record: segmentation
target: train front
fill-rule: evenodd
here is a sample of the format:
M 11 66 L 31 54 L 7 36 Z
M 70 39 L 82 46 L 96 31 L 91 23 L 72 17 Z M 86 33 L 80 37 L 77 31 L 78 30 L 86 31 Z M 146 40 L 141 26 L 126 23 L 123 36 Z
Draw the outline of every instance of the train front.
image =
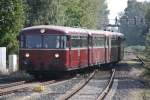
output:
M 49 74 L 61 71 L 65 71 L 67 63 L 66 62 L 66 48 L 67 36 L 61 31 L 53 29 L 45 28 L 37 27 L 39 28 L 33 27 L 35 28 L 30 27 L 32 28 L 27 28 L 23 30 L 22 31 L 20 34 L 20 44 L 19 59 L 19 63 L 20 69 L 25 71 L 31 74 Z

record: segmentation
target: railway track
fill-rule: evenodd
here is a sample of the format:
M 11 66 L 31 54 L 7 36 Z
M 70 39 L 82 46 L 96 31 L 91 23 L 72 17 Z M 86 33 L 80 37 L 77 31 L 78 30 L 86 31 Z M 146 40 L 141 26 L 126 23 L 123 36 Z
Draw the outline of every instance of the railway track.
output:
M 83 80 L 82 79 L 82 83 L 81 81 L 77 87 L 76 87 L 70 92 L 66 94 L 59 98 L 59 100 L 66 100 L 70 98 L 74 95 L 87 84 L 90 80 L 90 78 L 91 80 L 94 75 L 95 75 L 96 71 L 94 71 L 87 79 Z M 83 83 L 83 81 L 84 81 L 84 82 Z
M 95 70 L 88 78 L 78 84 L 77 86 L 73 87 L 72 91 L 70 91 L 62 96 L 58 98 L 60 99 L 58 100 L 66 100 L 71 99 L 72 100 L 73 96 L 75 96 L 80 90 L 81 92 L 83 88 L 88 84 L 89 84 L 90 80 L 95 76 L 96 72 Z M 110 76 L 109 80 L 108 80 L 106 85 L 108 85 L 103 87 L 106 87 L 101 90 L 103 91 L 99 91 L 99 95 L 95 98 L 98 98 L 95 100 L 100 100 L 104 99 L 105 95 L 106 96 L 110 89 L 113 83 L 113 81 L 115 74 L 115 69 L 113 69 Z
M 36 84 L 32 84 L 29 82 L 23 81 L 11 83 L 10 84 L 0 85 L 0 96 L 6 95 L 17 92 L 18 91 L 29 91 L 27 90 L 32 91 L 30 90 L 34 91 L 33 88 L 33 87 L 40 86 L 45 86 L 62 81 L 63 80 L 52 80 L 48 81 L 40 82 Z M 59 100 L 66 100 L 71 98 L 83 88 L 88 84 L 89 84 L 90 81 L 94 79 L 92 78 L 96 76 L 94 75 L 98 72 L 96 71 L 95 71 L 88 76 L 90 77 L 85 77 L 80 81 L 78 85 L 74 87 L 73 85 L 72 91 L 67 92 L 67 90 L 64 94 L 63 96 L 63 94 L 61 95 L 60 96 Z M 106 84 L 107 85 L 103 86 L 102 91 L 98 91 L 100 92 L 97 94 L 100 94 L 96 97 L 97 99 L 95 100 L 100 100 L 104 98 L 107 94 L 109 90 L 110 89 L 113 82 L 113 79 L 115 74 L 115 70 L 113 70 L 110 76 L 112 77 L 108 79 L 110 80 L 107 80 L 107 82 L 102 82 Z M 99 80 L 102 81 L 104 80 Z M 105 90 L 104 88 L 105 86 Z
M 141 62 L 141 65 L 145 65 L 147 63 L 143 60 L 144 59 L 137 54 L 138 53 L 132 52 L 125 52 L 127 53 L 131 54 L 130 53 L 135 55 L 137 59 Z
M 112 74 L 106 87 L 100 94 L 97 99 L 98 100 L 103 100 L 108 93 L 111 88 L 111 87 L 113 83 L 114 78 L 116 70 L 114 68 L 112 71 Z
M 38 85 L 43 86 L 44 86 L 55 83 L 56 82 L 58 81 L 52 80 L 44 82 L 42 82 L 37 84 L 35 83 L 36 84 L 30 83 L 28 83 L 25 81 L 16 82 L 3 85 L 0 85 L 0 96 L 6 95 L 14 92 L 17 91 L 25 89 L 29 89 L 30 87 Z
M 16 82 L 4 84 L 5 85 L 0 85 L 0 89 L 8 88 L 11 87 L 21 85 L 25 83 L 25 81 L 19 81 L 21 82 Z
M 137 55 L 135 56 L 138 58 L 142 65 L 145 65 L 145 63 L 143 59 Z
M 0 84 L 0 96 L 9 95 L 7 94 L 15 93 L 17 91 L 22 91 L 27 90 L 35 92 L 39 92 L 43 91 L 41 88 L 45 87 L 51 84 L 63 81 L 71 78 L 75 76 L 70 76 L 66 77 L 65 75 L 65 77 L 61 76 L 63 77 L 53 80 L 55 79 L 52 79 L 48 80 L 50 79 L 35 80 L 30 80 L 22 81 L 7 83 L 7 82 L 3 84 Z M 9 81 L 9 80 L 10 79 L 6 80 Z

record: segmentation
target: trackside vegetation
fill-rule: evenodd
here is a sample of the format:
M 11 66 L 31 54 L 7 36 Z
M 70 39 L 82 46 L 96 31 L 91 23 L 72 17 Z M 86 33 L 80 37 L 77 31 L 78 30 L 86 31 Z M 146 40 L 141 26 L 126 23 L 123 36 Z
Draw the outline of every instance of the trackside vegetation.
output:
M 142 51 L 144 54 L 146 58 L 145 59 L 150 62 L 150 2 L 139 2 L 136 0 L 128 0 L 126 9 L 125 9 L 123 13 L 120 14 L 120 32 L 124 33 L 124 34 L 126 38 L 126 46 L 132 46 L 135 51 Z M 143 49 L 144 47 L 144 51 Z
M 106 0 L 0 0 L 0 46 L 8 47 L 7 48 L 8 54 L 13 53 L 17 53 L 18 51 L 18 43 L 16 37 L 21 29 L 24 27 L 43 24 L 50 24 L 68 26 L 74 26 L 90 28 L 97 29 L 101 29 L 103 28 L 103 24 L 104 22 L 108 22 L 108 18 L 107 17 L 109 12 L 107 9 Z
M 1 0 L 0 3 L 0 46 L 2 46 L 7 47 L 7 51 L 10 53 L 15 53 L 17 52 L 18 44 L 16 38 L 16 37 L 18 34 L 21 28 L 23 28 L 25 21 L 25 13 L 24 9 L 25 7 L 22 0 Z

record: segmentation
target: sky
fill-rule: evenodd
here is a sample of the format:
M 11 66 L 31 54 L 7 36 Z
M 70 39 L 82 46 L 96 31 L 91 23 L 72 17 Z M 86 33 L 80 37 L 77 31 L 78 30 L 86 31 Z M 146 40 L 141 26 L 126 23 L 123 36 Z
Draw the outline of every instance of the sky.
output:
M 116 15 L 117 17 L 119 13 L 124 11 L 124 10 L 127 6 L 127 1 L 129 0 L 107 0 L 108 8 L 110 11 L 109 19 L 112 20 L 110 19 L 115 19 Z M 150 1 L 150 0 L 136 0 L 140 2 L 146 1 Z

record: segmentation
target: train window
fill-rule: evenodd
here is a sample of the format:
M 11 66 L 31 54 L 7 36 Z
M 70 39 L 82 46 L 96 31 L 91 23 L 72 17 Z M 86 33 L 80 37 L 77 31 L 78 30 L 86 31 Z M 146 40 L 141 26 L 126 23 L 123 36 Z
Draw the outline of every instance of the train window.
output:
M 105 38 L 103 37 L 93 37 L 93 40 L 94 46 L 99 47 L 103 47 L 105 43 Z
M 69 35 L 67 35 L 66 38 L 66 48 L 69 48 L 70 46 L 70 40 L 71 36 Z
M 41 48 L 42 46 L 42 40 L 40 35 L 26 35 L 26 48 Z
M 72 36 L 71 39 L 71 44 L 73 48 L 77 48 L 80 47 L 80 37 L 78 36 Z
M 92 46 L 93 44 L 92 37 L 89 37 L 89 46 Z
M 109 46 L 109 37 L 107 37 L 107 46 Z
M 24 48 L 24 35 L 21 35 L 20 40 L 20 47 L 23 48 Z
M 66 38 L 67 40 L 66 36 L 62 36 L 52 35 L 46 35 L 48 36 L 44 36 L 43 42 L 43 46 L 44 48 L 55 49 L 61 49 L 66 48 Z
M 56 49 L 61 49 L 66 48 L 66 44 L 67 38 L 66 36 L 50 35 L 26 35 L 26 48 L 41 48 Z M 22 47 L 22 44 L 21 45 Z
M 65 36 L 61 36 L 61 43 L 60 41 L 61 45 L 61 48 L 66 48 L 67 46 L 67 37 Z
M 81 36 L 80 41 L 80 47 L 87 47 L 88 43 L 88 38 L 85 36 Z
M 114 46 L 118 46 L 119 43 L 118 42 L 117 38 L 112 38 L 111 41 L 111 45 Z
M 99 42 L 99 46 L 105 47 L 104 46 L 105 42 L 105 38 L 103 37 L 99 37 L 98 42 Z

